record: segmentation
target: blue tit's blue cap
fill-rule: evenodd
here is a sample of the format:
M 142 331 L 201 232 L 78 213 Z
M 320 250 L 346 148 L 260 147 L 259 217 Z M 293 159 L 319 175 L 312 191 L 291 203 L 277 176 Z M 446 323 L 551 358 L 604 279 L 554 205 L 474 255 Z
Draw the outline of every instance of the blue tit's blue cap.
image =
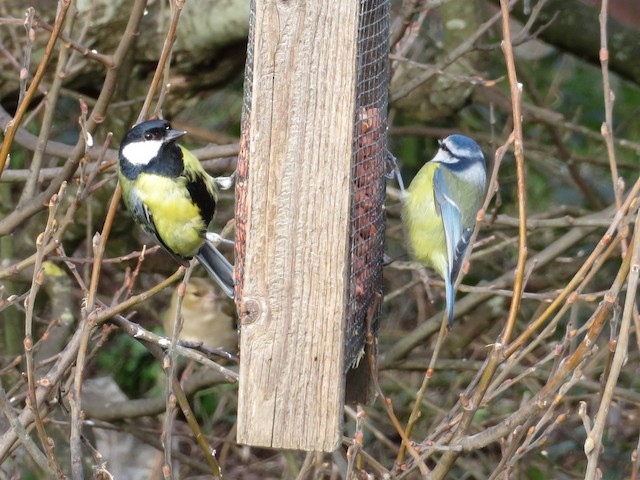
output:
M 480 161 L 484 164 L 486 164 L 482 150 L 476 141 L 466 136 L 459 134 L 453 134 L 444 139 L 441 143 L 456 157 L 461 158 L 466 158 L 475 161 Z

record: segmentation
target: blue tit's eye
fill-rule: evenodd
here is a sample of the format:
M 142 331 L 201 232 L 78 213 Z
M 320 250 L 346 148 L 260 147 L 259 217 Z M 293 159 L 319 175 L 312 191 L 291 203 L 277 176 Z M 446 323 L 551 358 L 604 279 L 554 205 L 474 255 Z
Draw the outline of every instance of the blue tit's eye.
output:
M 147 131 L 144 135 L 144 139 L 147 140 L 151 140 L 153 137 L 152 133 L 148 132 Z
M 451 153 L 450 150 L 444 142 L 443 140 L 439 140 L 438 142 L 440 147 L 443 151 L 447 153 Z

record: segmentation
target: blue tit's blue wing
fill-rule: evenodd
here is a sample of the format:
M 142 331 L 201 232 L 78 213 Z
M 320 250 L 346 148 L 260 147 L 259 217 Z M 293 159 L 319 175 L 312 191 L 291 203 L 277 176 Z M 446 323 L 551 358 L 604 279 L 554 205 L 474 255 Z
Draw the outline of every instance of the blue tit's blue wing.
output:
M 458 275 L 464 258 L 465 253 L 469 245 L 473 231 L 474 230 L 470 228 L 468 228 L 463 230 L 462 234 L 456 246 L 455 251 L 453 257 L 453 261 L 451 265 L 451 276 L 454 282 Z
M 445 167 L 441 166 L 434 173 L 433 181 L 435 197 L 438 209 L 441 215 L 443 224 L 447 248 L 448 264 L 448 275 L 451 282 L 455 281 L 454 271 L 456 263 L 460 263 L 461 259 L 455 259 L 459 254 L 458 246 L 463 238 L 464 230 L 462 215 L 458 204 L 454 195 L 447 186 Z M 464 255 L 464 247 L 461 254 Z
M 457 201 L 457 197 L 453 195 L 454 192 L 447 187 L 447 174 L 446 167 L 441 166 L 434 172 L 433 183 L 437 210 L 441 215 L 444 231 L 447 250 L 447 274 L 445 279 L 445 288 L 448 323 L 450 329 L 454 319 L 455 282 L 464 253 L 464 242 L 462 241 L 465 234 L 462 215 Z

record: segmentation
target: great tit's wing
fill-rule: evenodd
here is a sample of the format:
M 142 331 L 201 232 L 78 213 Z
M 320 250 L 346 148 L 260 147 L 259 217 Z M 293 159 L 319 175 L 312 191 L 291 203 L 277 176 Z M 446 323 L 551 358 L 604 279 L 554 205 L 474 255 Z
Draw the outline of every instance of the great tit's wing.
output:
M 184 169 L 181 175 L 193 203 L 197 205 L 206 228 L 214 216 L 217 199 L 217 186 L 226 187 L 231 187 L 231 180 L 223 178 L 215 179 L 206 172 L 198 160 L 189 150 L 180 146 L 183 158 Z M 229 297 L 233 298 L 234 294 L 233 267 L 211 242 L 206 231 L 202 233 L 204 243 L 195 256 L 198 260 Z
M 161 242 L 154 224 L 152 215 L 148 207 L 140 198 L 136 193 L 135 190 L 131 190 L 127 199 L 127 205 L 130 211 L 144 231 L 151 236 L 152 236 L 155 241 Z
M 183 157 L 184 168 L 180 176 L 184 181 L 193 201 L 199 206 L 202 212 L 202 216 L 207 220 L 207 225 L 213 216 L 217 199 L 217 191 L 215 179 L 208 174 L 204 169 L 197 158 L 186 148 L 179 146 Z

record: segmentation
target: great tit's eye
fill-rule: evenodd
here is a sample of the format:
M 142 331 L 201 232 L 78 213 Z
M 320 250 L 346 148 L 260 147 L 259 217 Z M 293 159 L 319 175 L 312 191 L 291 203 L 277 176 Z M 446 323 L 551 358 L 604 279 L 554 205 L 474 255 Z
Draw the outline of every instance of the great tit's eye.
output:
M 144 135 L 144 139 L 147 140 L 151 140 L 153 137 L 152 133 L 148 132 L 147 131 Z

